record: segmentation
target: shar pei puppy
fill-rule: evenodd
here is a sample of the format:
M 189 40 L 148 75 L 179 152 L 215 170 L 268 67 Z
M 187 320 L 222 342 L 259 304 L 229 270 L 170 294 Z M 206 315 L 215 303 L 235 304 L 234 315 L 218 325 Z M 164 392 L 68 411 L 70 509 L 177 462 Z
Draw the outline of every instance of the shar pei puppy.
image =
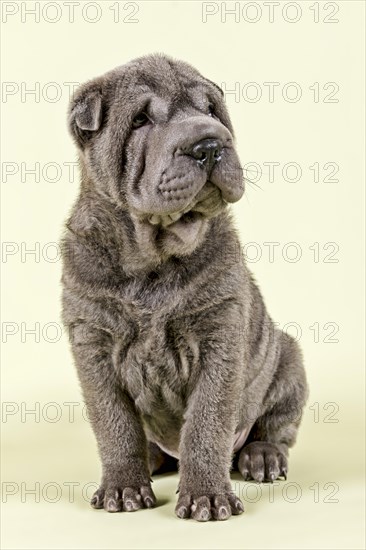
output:
M 134 60 L 82 85 L 73 96 L 67 120 L 80 157 L 81 189 L 67 222 L 63 239 L 63 321 L 67 328 L 85 402 L 98 445 L 102 466 L 102 480 L 90 503 L 109 512 L 129 511 L 156 506 L 156 498 L 151 487 L 151 474 L 178 467 L 180 476 L 176 516 L 202 521 L 221 520 L 244 511 L 242 501 L 231 489 L 230 469 L 237 468 L 245 480 L 270 481 L 286 476 L 288 448 L 294 444 L 307 394 L 307 385 L 300 351 L 295 340 L 275 327 L 267 312 L 259 290 L 245 264 L 228 206 L 241 198 L 244 192 L 243 174 L 234 145 L 233 129 L 220 88 L 186 63 L 160 55 L 151 55 Z

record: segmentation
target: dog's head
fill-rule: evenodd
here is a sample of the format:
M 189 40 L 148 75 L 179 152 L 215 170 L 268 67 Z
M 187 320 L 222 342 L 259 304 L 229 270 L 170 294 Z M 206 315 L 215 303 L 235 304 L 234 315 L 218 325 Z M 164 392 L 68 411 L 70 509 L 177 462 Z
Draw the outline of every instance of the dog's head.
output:
M 80 151 L 86 179 L 96 192 L 114 201 L 118 206 L 128 210 L 139 223 L 155 228 L 158 235 L 183 253 L 190 253 L 203 238 L 209 219 L 221 212 L 227 204 L 239 200 L 245 190 L 240 163 L 233 144 L 233 132 L 220 87 L 201 76 L 191 65 L 158 54 L 137 59 L 81 86 L 72 99 L 69 111 L 69 127 Z

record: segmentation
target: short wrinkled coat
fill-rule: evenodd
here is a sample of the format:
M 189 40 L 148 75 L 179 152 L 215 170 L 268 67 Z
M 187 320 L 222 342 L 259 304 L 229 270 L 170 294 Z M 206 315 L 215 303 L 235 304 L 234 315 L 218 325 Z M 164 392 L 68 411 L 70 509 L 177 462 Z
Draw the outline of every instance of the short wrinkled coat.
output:
M 98 444 L 103 470 L 101 485 L 92 500 L 92 506 L 114 512 L 154 506 L 156 501 L 150 485 L 150 474 L 174 466 L 178 458 L 180 477 L 177 516 L 200 520 L 223 519 L 243 511 L 241 500 L 230 490 L 230 468 L 236 465 L 246 480 L 271 481 L 287 473 L 287 450 L 294 443 L 308 391 L 300 352 L 295 341 L 275 327 L 267 313 L 259 291 L 240 253 L 240 244 L 226 204 L 239 200 L 244 191 L 240 164 L 233 143 L 233 130 L 219 88 L 187 64 L 157 54 L 135 60 L 79 87 L 69 109 L 69 127 L 79 150 L 81 173 L 80 194 L 72 210 L 63 239 L 63 318 L 68 331 L 84 397 Z M 220 143 L 209 166 L 205 153 L 198 157 L 194 145 L 208 142 Z

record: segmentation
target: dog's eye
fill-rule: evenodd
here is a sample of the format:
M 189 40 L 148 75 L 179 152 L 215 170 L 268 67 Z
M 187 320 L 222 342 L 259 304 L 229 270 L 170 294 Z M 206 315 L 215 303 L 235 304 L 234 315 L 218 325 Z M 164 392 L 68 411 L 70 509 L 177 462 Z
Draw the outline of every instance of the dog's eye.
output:
M 209 104 L 208 107 L 208 115 L 212 117 L 215 116 L 215 111 L 214 106 L 213 104 Z
M 146 124 L 146 123 L 150 122 L 150 120 L 148 116 L 145 112 L 141 112 L 135 116 L 132 122 L 133 129 L 134 128 L 139 128 Z

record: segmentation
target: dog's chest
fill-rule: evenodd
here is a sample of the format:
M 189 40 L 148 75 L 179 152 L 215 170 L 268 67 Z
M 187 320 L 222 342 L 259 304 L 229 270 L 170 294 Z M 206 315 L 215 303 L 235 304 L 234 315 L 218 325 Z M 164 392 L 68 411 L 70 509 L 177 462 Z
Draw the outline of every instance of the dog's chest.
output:
M 131 335 L 128 341 L 121 340 L 116 346 L 114 354 L 114 363 L 120 374 L 124 385 L 130 394 L 142 416 L 147 430 L 154 435 L 156 440 L 169 438 L 169 433 L 172 440 L 177 438 L 182 423 L 188 395 L 199 369 L 199 342 L 189 330 L 186 323 L 155 312 L 142 314 L 138 311 L 134 312 L 130 310 L 130 317 Z

